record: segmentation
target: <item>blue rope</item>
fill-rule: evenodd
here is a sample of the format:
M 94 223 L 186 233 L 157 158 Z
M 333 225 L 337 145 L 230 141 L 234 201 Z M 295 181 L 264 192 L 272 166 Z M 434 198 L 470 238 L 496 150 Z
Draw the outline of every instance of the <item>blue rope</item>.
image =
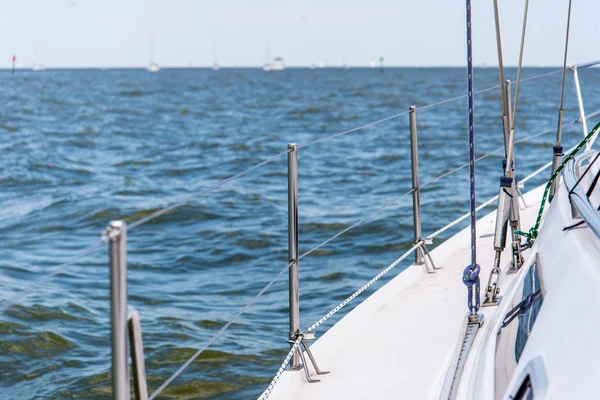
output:
M 504 328 L 510 324 L 513 320 L 519 316 L 525 315 L 542 295 L 541 290 L 538 290 L 537 292 L 529 294 L 526 298 L 511 310 L 507 313 L 503 321 L 501 328 Z
M 476 261 L 476 204 L 475 181 L 474 127 L 474 105 L 473 82 L 472 51 L 471 18 L 471 0 L 466 0 L 467 44 L 467 61 L 468 83 L 469 132 L 469 161 L 470 183 L 470 213 L 471 235 L 471 263 L 465 270 L 463 274 L 463 281 L 468 288 L 468 305 L 471 312 L 476 313 L 479 308 L 479 274 L 480 268 Z M 473 285 L 475 285 L 476 291 L 475 307 L 473 307 Z
M 479 275 L 480 271 L 480 267 L 477 263 L 473 269 L 471 265 L 469 265 L 464 269 L 462 279 L 463 283 L 467 286 L 468 294 L 468 307 L 471 313 L 476 313 L 480 307 L 480 280 Z M 475 294 L 473 291 L 473 285 L 475 288 Z M 472 304 L 474 299 L 475 305 Z

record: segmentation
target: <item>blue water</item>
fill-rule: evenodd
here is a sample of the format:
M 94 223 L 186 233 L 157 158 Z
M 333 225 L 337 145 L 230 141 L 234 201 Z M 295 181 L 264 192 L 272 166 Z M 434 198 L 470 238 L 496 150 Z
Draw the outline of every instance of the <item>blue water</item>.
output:
M 250 69 L 195 70 L 162 70 L 155 75 L 142 70 L 73 70 L 0 72 L 0 235 L 3 244 L 0 265 L 1 301 L 10 300 L 79 251 L 96 244 L 110 220 L 123 218 L 130 223 L 287 149 L 287 143 L 305 143 L 419 106 L 465 94 L 464 69 L 426 69 L 389 69 L 383 74 L 371 69 L 317 70 L 289 69 L 277 74 Z M 141 315 L 149 390 L 153 391 L 235 314 L 287 263 L 287 181 L 285 156 L 272 163 L 131 231 L 129 235 L 129 302 Z M 62 270 L 63 272 L 0 314 L 0 398 L 110 398 L 109 272 L 107 247 Z M 411 188 L 408 115 L 299 150 L 299 193 L 300 251 L 305 252 Z M 243 399 L 256 397 L 267 385 L 287 352 L 287 278 L 286 274 L 159 397 Z M 410 196 L 300 261 L 301 327 L 308 327 L 409 248 L 413 234 Z M 450 170 L 468 161 L 466 98 L 450 103 L 417 111 L 421 183 Z M 556 126 L 561 77 L 559 73 L 523 83 L 517 116 L 517 140 Z M 421 196 L 423 232 L 428 234 L 468 211 L 466 168 L 425 188 Z M 476 96 L 476 155 L 482 155 L 503 145 L 498 89 Z M 551 159 L 554 134 L 548 134 L 516 147 L 517 177 L 523 177 Z M 478 200 L 483 201 L 496 194 L 502 155 L 501 151 L 477 164 Z M 580 71 L 586 111 L 600 110 L 600 68 Z M 316 331 L 319 335 L 376 288 L 407 267 L 407 261 Z M 579 117 L 571 78 L 568 74 L 565 122 Z M 476 90 L 497 84 L 496 69 L 476 69 Z M 563 131 L 567 148 L 582 138 L 581 126 L 573 125 Z M 463 227 L 464 223 L 436 239 L 435 246 Z M 543 173 L 524 188 L 529 190 L 549 177 Z M 553 70 L 527 68 L 524 78 Z

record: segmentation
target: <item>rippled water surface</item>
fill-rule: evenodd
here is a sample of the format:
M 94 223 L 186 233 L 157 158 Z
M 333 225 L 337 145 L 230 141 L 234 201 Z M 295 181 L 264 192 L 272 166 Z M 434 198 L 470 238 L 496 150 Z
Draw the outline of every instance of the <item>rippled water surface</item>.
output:
M 0 235 L 2 243 L 0 301 L 17 300 L 0 315 L 0 397 L 20 399 L 49 398 L 107 398 L 111 397 L 108 252 L 106 247 L 65 268 L 54 279 L 40 283 L 32 295 L 14 298 L 76 253 L 98 243 L 100 233 L 113 219 L 137 220 L 285 150 L 288 143 L 306 143 L 405 111 L 409 105 L 420 106 L 465 94 L 464 69 L 389 69 L 381 75 L 376 69 L 316 70 L 289 69 L 277 74 L 250 69 L 194 70 L 162 70 L 155 75 L 142 70 L 0 72 Z M 287 264 L 287 167 L 285 155 L 276 161 L 129 232 L 129 302 L 141 315 L 149 390 L 153 391 L 245 305 Z M 300 252 L 306 251 L 411 189 L 408 116 L 404 116 L 299 150 L 299 194 Z M 287 275 L 279 281 L 161 394 L 161 398 L 206 398 L 243 399 L 256 397 L 267 386 L 287 351 Z M 300 262 L 301 327 L 308 327 L 409 248 L 413 234 L 410 196 L 304 258 Z M 467 162 L 466 99 L 460 100 L 418 111 L 421 183 Z M 555 126 L 560 92 L 560 73 L 523 83 L 517 116 L 517 140 Z M 428 234 L 468 211 L 466 168 L 422 189 L 423 231 Z M 492 90 L 476 97 L 476 149 L 479 156 L 502 146 L 499 91 Z M 517 174 L 520 178 L 551 160 L 553 132 L 516 146 Z M 482 202 L 496 193 L 502 158 L 501 152 L 477 163 L 478 197 Z M 600 68 L 580 71 L 586 111 L 600 110 Z M 362 299 L 409 265 L 405 262 L 317 331 L 321 334 Z M 498 77 L 495 69 L 475 70 L 476 90 L 496 85 Z M 565 122 L 578 117 L 573 85 L 568 75 Z M 571 146 L 582 137 L 580 125 L 565 128 L 564 145 Z M 549 69 L 524 69 L 524 78 L 553 70 Z M 527 190 L 544 181 L 544 173 L 527 185 Z M 435 244 L 455 233 L 462 225 L 445 233 Z

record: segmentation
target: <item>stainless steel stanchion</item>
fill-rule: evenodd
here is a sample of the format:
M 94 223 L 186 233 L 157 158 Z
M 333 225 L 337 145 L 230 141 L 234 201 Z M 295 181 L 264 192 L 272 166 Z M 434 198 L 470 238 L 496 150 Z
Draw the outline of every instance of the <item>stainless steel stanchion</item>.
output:
M 127 317 L 127 226 L 124 221 L 112 221 L 108 230 L 110 261 L 110 284 L 111 306 L 111 328 L 112 350 L 112 372 L 113 400 L 130 400 L 129 372 L 127 348 L 127 338 L 128 334 Z
M 289 339 L 292 343 L 290 344 L 291 348 L 300 333 L 299 324 L 299 274 L 298 251 L 298 150 L 296 144 L 288 144 L 288 163 L 288 233 L 289 261 L 291 264 L 289 271 L 289 320 L 290 324 Z M 299 350 L 297 350 L 292 357 L 290 364 L 290 369 L 297 370 L 301 368 Z

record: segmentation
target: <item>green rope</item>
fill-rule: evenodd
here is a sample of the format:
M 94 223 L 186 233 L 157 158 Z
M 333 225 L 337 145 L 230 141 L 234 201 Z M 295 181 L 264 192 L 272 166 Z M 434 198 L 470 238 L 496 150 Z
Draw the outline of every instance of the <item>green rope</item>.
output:
M 552 184 L 566 165 L 581 149 L 596 133 L 600 128 L 600 122 L 593 129 L 575 148 L 563 161 L 557 169 L 552 175 L 545 188 L 536 220 L 535 225 L 526 232 L 515 230 L 515 234 L 526 237 L 528 243 L 535 240 L 538 235 L 538 231 L 548 194 Z

